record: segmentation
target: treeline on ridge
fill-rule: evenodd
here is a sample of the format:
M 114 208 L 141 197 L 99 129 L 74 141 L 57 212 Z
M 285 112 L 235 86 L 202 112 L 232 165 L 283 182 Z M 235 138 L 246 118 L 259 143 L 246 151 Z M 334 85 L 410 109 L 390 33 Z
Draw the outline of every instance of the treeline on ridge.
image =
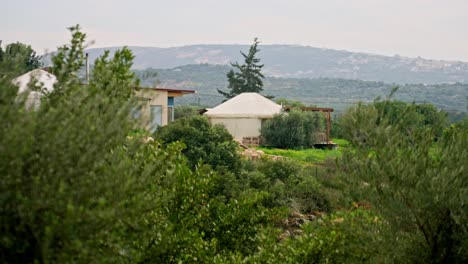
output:
M 370 102 L 379 97 L 385 97 L 397 84 L 400 88 L 393 98 L 403 101 L 433 104 L 437 107 L 448 111 L 461 112 L 467 112 L 466 99 L 466 93 L 468 85 L 459 83 L 430 85 L 420 84 L 399 84 L 346 79 L 320 78 L 311 79 L 305 78 L 276 78 L 267 76 L 264 81 L 264 90 L 277 98 L 287 98 L 301 101 L 308 105 L 320 105 L 326 107 L 333 107 L 340 112 L 359 101 Z M 170 69 L 155 69 L 137 70 L 136 74 L 141 80 L 141 84 L 147 86 L 159 85 L 168 87 L 192 89 L 197 90 L 198 94 L 187 96 L 178 101 L 183 104 L 199 104 L 205 106 L 214 106 L 222 102 L 223 98 L 215 90 L 227 87 L 226 73 L 230 70 L 230 66 L 220 65 L 199 64 L 182 66 Z

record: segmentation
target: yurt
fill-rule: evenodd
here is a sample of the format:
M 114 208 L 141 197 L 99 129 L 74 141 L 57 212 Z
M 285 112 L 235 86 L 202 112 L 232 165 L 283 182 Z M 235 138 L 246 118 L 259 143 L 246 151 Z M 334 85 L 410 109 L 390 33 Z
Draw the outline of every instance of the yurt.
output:
M 263 121 L 271 118 L 276 114 L 280 113 L 283 107 L 257 93 L 243 93 L 207 111 L 204 115 L 208 117 L 212 124 L 223 124 L 235 139 L 241 141 L 245 138 L 259 137 Z
M 50 92 L 54 89 L 54 85 L 57 81 L 57 78 L 52 74 L 42 69 L 35 69 L 20 76 L 14 79 L 12 83 L 18 86 L 18 95 L 22 94 L 28 91 L 30 82 L 32 81 L 36 82 L 36 86 L 46 90 L 46 92 Z M 29 109 L 29 107 L 36 108 L 39 106 L 41 97 L 42 97 L 42 93 L 38 91 L 29 91 L 28 97 L 26 99 L 26 105 Z

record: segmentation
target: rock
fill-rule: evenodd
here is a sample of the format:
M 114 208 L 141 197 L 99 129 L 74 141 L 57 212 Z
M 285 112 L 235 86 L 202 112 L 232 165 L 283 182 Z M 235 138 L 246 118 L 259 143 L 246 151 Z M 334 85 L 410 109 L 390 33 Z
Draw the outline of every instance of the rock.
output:
M 333 220 L 332 223 L 342 223 L 344 220 L 344 218 L 337 218 Z
M 264 156 L 264 152 L 260 150 L 257 150 L 253 148 L 248 148 L 241 152 L 241 155 L 246 157 L 246 158 L 251 160 L 255 160 L 259 159 L 263 154 Z
M 154 138 L 150 137 L 145 137 L 147 138 L 143 138 L 143 143 L 147 143 L 154 142 Z

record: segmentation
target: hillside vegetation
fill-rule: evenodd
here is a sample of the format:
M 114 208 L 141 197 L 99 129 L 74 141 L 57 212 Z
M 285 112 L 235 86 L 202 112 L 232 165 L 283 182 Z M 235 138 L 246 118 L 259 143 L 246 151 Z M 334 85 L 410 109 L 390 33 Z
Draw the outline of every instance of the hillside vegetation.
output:
M 270 94 L 278 98 L 286 98 L 300 101 L 308 105 L 315 105 L 335 108 L 340 111 L 359 101 L 369 102 L 378 97 L 385 97 L 396 84 L 390 83 L 344 79 L 322 78 L 308 79 L 267 77 L 264 81 L 264 94 Z M 220 65 L 199 64 L 182 66 L 170 69 L 149 69 L 136 71 L 137 75 L 141 80 L 141 84 L 145 86 L 153 86 L 157 84 L 163 87 L 190 89 L 197 90 L 197 94 L 177 98 L 179 104 L 200 104 L 206 106 L 214 106 L 224 101 L 223 96 L 219 95 L 216 90 L 227 87 L 226 73 L 230 70 L 230 66 Z M 400 88 L 395 95 L 395 99 L 410 102 L 424 102 L 431 103 L 440 108 L 451 111 L 458 111 L 467 112 L 468 84 L 455 83 L 457 84 L 437 84 L 433 85 L 415 84 L 399 85 Z
M 402 83 L 425 83 L 429 84 L 463 82 L 468 82 L 468 62 L 430 60 L 422 58 L 411 58 L 400 56 L 384 56 L 371 54 L 293 45 L 260 45 L 259 57 L 265 65 L 265 75 L 277 77 L 310 78 L 326 77 L 331 78 L 358 79 L 372 81 L 380 81 Z M 134 68 L 138 69 L 153 68 L 171 68 L 191 64 L 203 64 L 201 63 L 228 65 L 229 63 L 242 60 L 239 50 L 248 50 L 248 45 L 191 45 L 179 47 L 164 48 L 150 47 L 129 47 L 135 56 Z M 107 49 L 114 51 L 120 47 L 112 47 L 110 48 L 87 49 L 92 61 Z

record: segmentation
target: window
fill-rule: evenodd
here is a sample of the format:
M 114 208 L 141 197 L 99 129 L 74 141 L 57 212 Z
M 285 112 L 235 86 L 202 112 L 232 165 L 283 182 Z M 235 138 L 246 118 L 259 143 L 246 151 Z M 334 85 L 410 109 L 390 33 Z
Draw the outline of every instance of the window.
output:
M 170 122 L 174 121 L 174 107 L 172 106 L 168 106 L 168 122 Z
M 160 105 L 151 105 L 150 108 L 150 132 L 155 132 L 159 126 L 162 126 L 162 106 Z
M 168 97 L 168 106 L 174 106 L 174 97 Z
M 168 97 L 168 119 L 167 117 L 168 122 L 170 122 L 174 121 L 174 97 Z

